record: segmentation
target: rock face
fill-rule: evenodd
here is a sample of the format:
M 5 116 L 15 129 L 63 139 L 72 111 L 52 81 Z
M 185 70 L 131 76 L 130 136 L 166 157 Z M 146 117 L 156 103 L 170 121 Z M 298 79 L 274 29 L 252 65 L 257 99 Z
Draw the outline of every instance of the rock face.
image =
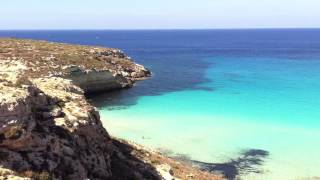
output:
M 89 177 L 103 179 L 111 176 L 110 168 L 111 140 L 109 136 L 101 124 L 98 112 L 86 102 L 80 89 L 70 83 L 70 81 L 58 78 L 51 78 L 49 79 L 36 79 L 34 84 L 29 86 L 25 86 L 10 92 L 17 92 L 16 97 L 11 98 L 6 102 L 1 101 L 0 112 L 1 110 L 0 125 L 0 142 L 2 158 L 1 164 L 4 168 L 17 171 L 22 174 L 29 171 L 38 172 L 48 172 L 54 178 L 83 179 Z M 2 85 L 3 89 L 8 88 Z
M 105 70 L 106 71 L 99 71 L 93 70 L 88 72 L 83 70 L 79 68 L 77 68 L 73 70 L 67 75 L 65 75 L 65 78 L 70 79 L 72 79 L 73 83 L 77 85 L 83 89 L 86 93 L 92 93 L 101 91 L 105 91 L 124 88 L 133 86 L 132 85 L 132 81 L 123 77 L 119 75 L 115 75 L 109 71 Z
M 150 72 L 143 67 L 132 63 L 127 56 L 117 50 L 111 49 L 85 47 L 26 40 L 4 39 L 0 41 L 0 163 L 0 177 L 27 177 L 35 179 L 114 179 L 111 158 L 121 160 L 116 166 L 121 170 L 123 164 L 130 164 L 118 148 L 112 144 L 112 140 L 102 125 L 98 111 L 85 100 L 84 92 L 90 93 L 103 90 L 109 90 L 117 88 L 130 87 L 136 79 L 148 76 Z M 132 176 L 134 178 L 142 177 L 146 174 L 153 179 L 159 178 L 156 172 L 146 166 L 144 170 L 136 169 Z M 84 59 L 96 59 L 96 61 L 83 63 L 69 59 L 70 54 L 83 54 Z M 61 53 L 67 54 L 68 58 L 56 59 L 54 57 L 62 57 Z M 40 48 L 45 48 L 45 52 L 38 50 Z M 71 65 L 65 61 L 74 61 Z M 76 59 L 82 57 L 75 55 Z

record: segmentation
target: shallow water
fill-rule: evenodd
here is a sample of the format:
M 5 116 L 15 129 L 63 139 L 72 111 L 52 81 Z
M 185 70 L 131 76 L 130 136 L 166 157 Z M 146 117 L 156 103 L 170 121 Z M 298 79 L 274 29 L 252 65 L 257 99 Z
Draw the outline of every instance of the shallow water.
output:
M 262 58 L 228 58 L 218 57 L 205 59 L 214 63 L 207 71 L 206 76 L 213 81 L 206 83 L 202 83 L 197 86 L 213 90 L 188 90 L 164 94 L 157 96 L 148 96 L 140 97 L 136 105 L 120 110 L 108 110 L 109 107 L 101 108 L 101 114 L 108 129 L 112 134 L 155 148 L 160 148 L 170 150 L 176 153 L 188 155 L 192 159 L 207 162 L 223 163 L 238 157 L 243 150 L 258 149 L 267 151 L 270 155 L 263 159 L 263 163 L 258 167 L 259 173 L 244 173 L 243 177 L 258 179 L 292 179 L 300 177 L 311 177 L 320 175 L 320 144 L 318 140 L 320 136 L 319 127 L 320 108 L 319 93 L 320 84 L 319 75 L 320 60 L 302 60 Z
M 109 93 L 92 98 L 93 103 L 99 107 L 104 125 L 112 135 L 128 139 L 153 148 L 158 148 L 171 154 L 196 161 L 207 162 L 206 169 L 223 172 L 231 179 L 238 175 L 245 179 L 300 179 L 320 177 L 320 110 L 320 30 L 209 30 L 187 31 L 0 31 L 0 36 L 9 36 L 48 40 L 62 42 L 117 47 L 123 49 L 139 63 L 144 64 L 152 70 L 153 78 L 140 82 L 132 89 Z

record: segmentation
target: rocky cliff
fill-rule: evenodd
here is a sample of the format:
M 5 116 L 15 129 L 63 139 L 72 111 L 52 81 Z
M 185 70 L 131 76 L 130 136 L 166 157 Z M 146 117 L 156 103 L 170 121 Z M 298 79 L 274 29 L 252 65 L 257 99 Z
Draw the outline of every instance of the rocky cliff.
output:
M 29 78 L 48 77 L 60 77 L 72 80 L 74 84 L 79 86 L 83 89 L 85 93 L 93 93 L 99 91 L 104 91 L 128 87 L 132 86 L 135 80 L 142 79 L 150 76 L 150 71 L 140 65 L 133 62 L 130 57 L 126 56 L 121 50 L 109 48 L 93 47 L 47 42 L 43 41 L 25 40 L 11 39 L 1 39 L 0 46 L 0 59 L 10 65 L 11 62 L 15 63 L 19 63 L 24 66 L 24 76 Z
M 170 168 L 157 170 L 157 165 L 162 165 L 162 161 L 173 164 L 171 160 L 158 154 L 154 155 L 146 153 L 146 151 L 137 151 L 135 147 L 122 142 L 113 140 L 102 125 L 98 111 L 86 101 L 85 94 L 128 87 L 132 86 L 136 80 L 150 76 L 150 72 L 142 66 L 134 63 L 124 54 L 119 50 L 107 48 L 80 46 L 29 40 L 7 39 L 0 39 L 0 179 L 145 179 L 162 179 L 166 176 L 172 179 L 173 172 Z M 177 176 L 183 179 L 189 179 L 198 174 L 202 175 L 203 179 L 216 179 L 214 175 L 206 174 L 197 170 L 192 171 L 195 175 L 190 176 L 188 166 L 179 163 L 174 166 L 187 170 L 179 170 Z M 161 160 L 155 164 L 151 162 L 154 156 Z

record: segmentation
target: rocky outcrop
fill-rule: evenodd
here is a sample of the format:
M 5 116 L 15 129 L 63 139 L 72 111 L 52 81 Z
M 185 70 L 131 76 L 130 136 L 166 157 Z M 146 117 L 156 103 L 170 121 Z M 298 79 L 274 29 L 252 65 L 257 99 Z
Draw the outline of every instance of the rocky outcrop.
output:
M 95 47 L 77 46 L 39 41 L 8 39 L 1 39 L 0 44 L 0 179 L 69 179 L 73 180 L 90 179 L 159 179 L 174 177 L 168 165 L 162 165 L 158 159 L 156 165 L 152 164 L 152 159 L 145 157 L 152 157 L 146 150 L 140 151 L 134 146 L 112 139 L 102 125 L 97 109 L 87 102 L 84 94 L 105 90 L 111 90 L 117 88 L 131 87 L 136 80 L 150 76 L 150 72 L 142 66 L 134 63 L 119 50 Z M 216 176 L 197 171 L 193 171 L 204 177 L 199 179 L 211 179 Z M 156 157 L 163 161 L 166 158 L 157 153 Z M 182 169 L 188 169 L 186 165 L 180 167 L 178 163 L 173 165 Z M 178 177 L 187 177 L 186 172 Z M 167 162 L 172 164 L 172 160 Z
M 39 79 L 35 80 L 35 84 L 19 88 L 18 94 L 7 102 L 1 102 L 0 133 L 0 153 L 2 156 L 1 164 L 4 168 L 16 171 L 18 173 L 23 174 L 29 172 L 36 172 L 41 173 L 46 172 L 52 177 L 60 179 L 65 178 L 70 179 L 99 178 L 103 179 L 111 176 L 110 168 L 111 140 L 109 136 L 101 124 L 98 112 L 84 100 L 84 96 L 80 93 L 79 89 L 66 80 L 55 78 L 50 79 Z M 7 87 L 2 85 L 3 89 Z M 10 92 L 16 92 L 15 89 Z
M 1 41 L 1 46 L 7 45 L 0 54 L 0 164 L 2 176 L 20 176 L 32 178 L 36 178 L 72 179 L 112 179 L 111 159 L 115 154 L 120 155 L 121 151 L 113 145 L 112 140 L 101 123 L 98 111 L 85 100 L 84 92 L 93 92 L 131 86 L 136 79 L 149 75 L 149 71 L 139 65 L 132 63 L 122 52 L 111 49 L 93 48 L 89 51 L 87 47 L 78 46 L 74 47 L 69 45 L 23 40 L 5 39 Z M 93 60 L 94 68 L 90 62 L 83 64 L 75 61 L 72 65 L 68 65 L 64 62 L 74 60 L 66 58 L 55 59 L 52 54 L 59 58 L 61 53 L 74 54 L 79 54 L 86 50 L 90 52 L 82 58 L 97 58 L 99 63 Z M 150 169 L 150 176 L 155 179 L 159 176 Z M 132 177 L 143 177 L 137 169 Z M 115 61 L 122 61 L 114 66 L 109 66 Z M 45 52 L 36 50 L 40 48 L 46 48 Z M 109 57 L 113 57 L 104 61 L 100 60 Z M 149 172 L 147 167 L 143 172 Z M 131 74 L 136 71 L 136 75 Z
M 7 95 L 6 99 L 1 101 L 0 112 L 1 112 L 0 123 L 0 175 L 7 177 L 28 177 L 34 179 L 63 179 L 119 179 L 119 177 L 125 177 L 122 179 L 161 179 L 156 170 L 151 166 L 138 159 L 132 158 L 132 155 L 123 153 L 121 148 L 114 145 L 113 141 L 103 127 L 99 118 L 99 114 L 94 107 L 87 103 L 81 89 L 72 84 L 70 80 L 59 78 L 41 78 L 37 79 L 33 79 L 30 85 L 23 85 L 20 87 L 11 87 L 3 82 L 0 87 Z
M 133 83 L 130 79 L 127 79 L 120 75 L 115 75 L 111 72 L 107 70 L 98 71 L 94 70 L 86 71 L 78 67 L 71 67 L 68 74 L 64 76 L 64 78 L 71 79 L 73 82 L 75 84 L 82 88 L 85 92 L 89 94 L 101 91 L 106 91 L 115 89 L 119 89 L 128 87 L 132 87 Z
M 65 73 L 62 77 L 72 80 L 72 82 L 82 88 L 86 94 L 89 94 L 102 91 L 108 91 L 112 90 L 117 89 L 132 87 L 135 81 L 138 80 L 143 79 L 150 76 L 150 71 L 144 68 L 143 66 L 137 64 L 131 68 L 122 69 L 121 67 L 118 67 L 119 70 L 114 71 L 106 70 L 107 69 L 97 70 L 95 69 L 87 70 L 78 66 L 72 66 L 64 67 Z
M 18 61 L 24 64 L 27 68 L 24 72 L 29 78 L 48 77 L 60 77 L 72 80 L 75 85 L 77 85 L 83 89 L 85 93 L 93 93 L 99 91 L 107 91 L 120 88 L 131 87 L 137 79 L 138 80 L 151 76 L 151 72 L 141 65 L 134 63 L 131 58 L 124 54 L 121 50 L 109 48 L 83 46 L 77 45 L 71 45 L 59 43 L 54 43 L 42 41 L 25 40 L 17 39 L 0 39 L 0 60 L 15 63 Z

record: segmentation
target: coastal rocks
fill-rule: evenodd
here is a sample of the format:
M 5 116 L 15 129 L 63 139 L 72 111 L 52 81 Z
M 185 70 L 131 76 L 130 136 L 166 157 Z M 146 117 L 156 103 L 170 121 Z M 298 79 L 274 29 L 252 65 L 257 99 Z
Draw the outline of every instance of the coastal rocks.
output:
M 145 175 L 153 179 L 160 179 L 155 170 L 144 163 L 137 160 L 128 155 L 123 154 L 122 150 L 114 145 L 113 141 L 102 125 L 97 109 L 87 102 L 84 94 L 132 86 L 135 80 L 143 76 L 147 77 L 151 73 L 143 67 L 132 62 L 119 50 L 104 48 L 77 46 L 39 41 L 10 39 L 0 39 L 0 46 L 1 51 L 0 56 L 0 179 L 76 179 L 117 179 L 123 175 L 117 172 L 126 169 L 127 177 L 136 177 L 133 179 L 144 179 Z M 127 167 L 139 165 L 135 170 Z M 133 71 L 136 75 L 130 76 Z
M 108 134 L 102 126 L 96 109 L 87 103 L 84 96 L 79 88 L 72 84 L 70 80 L 66 80 L 61 78 L 42 78 L 33 80 L 33 84 L 25 88 L 15 88 L 19 91 L 22 91 L 19 96 L 1 102 L 0 111 L 1 111 L 0 128 L 0 155 L 2 155 L 0 162 L 1 166 L 14 171 L 14 175 L 23 175 L 31 170 L 34 174 L 47 172 L 50 177 L 60 179 L 64 178 L 71 179 L 77 179 L 94 178 L 103 179 L 111 176 L 110 157 L 112 153 L 112 141 Z M 10 91 L 6 94 L 15 93 L 15 91 Z
M 101 91 L 106 91 L 123 88 L 130 87 L 132 87 L 133 83 L 133 81 L 124 77 L 123 75 L 124 73 L 120 75 L 116 75 L 113 73 L 107 70 L 102 70 L 98 71 L 94 69 L 95 70 L 85 70 L 79 67 L 71 66 L 73 67 L 67 68 L 65 69 L 67 73 L 63 77 L 72 80 L 72 82 L 80 87 L 88 94 Z
M 111 70 L 101 69 L 100 70 L 94 69 L 85 69 L 84 67 L 74 66 L 76 65 L 67 66 L 63 67 L 64 73 L 65 74 L 60 76 L 71 80 L 75 84 L 82 88 L 86 94 L 91 94 L 97 92 L 114 90 L 115 89 L 127 88 L 132 87 L 135 81 L 144 79 L 151 76 L 151 72 L 141 65 L 136 64 L 133 66 L 129 66 L 125 67 L 117 65 L 115 69 Z M 116 56 L 119 57 L 124 57 L 122 56 Z
M 91 58 L 105 58 L 103 54 L 96 55 L 96 51 L 112 51 L 107 57 L 116 58 L 126 58 L 121 52 L 102 48 L 94 48 L 90 55 L 86 51 L 89 47 L 76 46 L 25 40 L 4 39 L 0 41 L 0 45 L 5 53 L 0 53 L 0 172 L 0 176 L 5 178 L 24 177 L 35 179 L 43 178 L 48 179 L 107 179 L 112 177 L 111 166 L 111 157 L 120 150 L 114 147 L 112 140 L 102 125 L 98 111 L 85 100 L 84 92 L 94 92 L 102 90 L 110 90 L 116 88 L 122 88 L 133 84 L 135 77 L 125 77 L 115 72 L 135 68 L 135 64 L 126 62 L 127 66 L 108 67 L 107 62 L 96 61 L 83 63 Z M 80 60 L 78 55 L 82 53 Z M 138 170 L 135 174 L 139 174 Z M 15 49 L 10 47 L 20 48 Z M 122 61 L 121 59 L 115 61 Z
M 0 47 L 1 51 L 0 56 L 1 61 L 6 61 L 7 64 L 14 63 L 20 63 L 15 66 L 21 69 L 20 64 L 25 68 L 24 74 L 31 78 L 46 77 L 60 77 L 72 80 L 77 85 L 81 87 L 87 94 L 102 91 L 108 91 L 121 88 L 132 87 L 135 81 L 143 79 L 151 76 L 150 71 L 141 65 L 132 62 L 131 58 L 124 54 L 121 50 L 109 48 L 83 46 L 77 45 L 71 45 L 59 43 L 54 43 L 42 41 L 25 40 L 17 39 L 0 39 Z
M 179 171 L 173 173 L 179 177 L 186 177 L 184 169 L 188 169 L 188 173 L 200 174 L 199 179 L 216 179 L 216 176 L 189 169 L 190 167 L 180 164 L 158 154 L 151 153 L 126 143 L 112 139 L 102 125 L 98 110 L 86 101 L 85 94 L 120 88 L 131 87 L 135 81 L 150 76 L 150 71 L 140 65 L 134 63 L 119 50 L 105 48 L 70 45 L 40 41 L 9 39 L 0 39 L 0 179 L 37 179 L 41 180 L 58 179 L 80 180 L 84 179 L 101 180 L 108 179 L 112 180 L 127 179 L 139 180 L 144 179 L 160 180 L 164 178 L 159 174 L 163 171 L 172 174 L 172 170 L 164 167 L 160 173 L 155 169 L 158 161 L 167 162 L 172 167 L 178 167 Z

